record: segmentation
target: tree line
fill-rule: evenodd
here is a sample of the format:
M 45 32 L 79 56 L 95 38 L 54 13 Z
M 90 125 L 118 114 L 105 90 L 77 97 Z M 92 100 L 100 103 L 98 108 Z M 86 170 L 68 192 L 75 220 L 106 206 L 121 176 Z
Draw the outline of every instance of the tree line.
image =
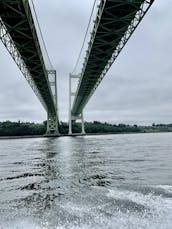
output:
M 125 124 L 112 124 L 105 122 L 103 123 L 98 121 L 95 121 L 91 122 L 85 122 L 85 129 L 86 133 L 95 133 L 99 134 L 108 133 L 138 133 L 159 132 L 172 132 L 172 124 L 154 124 L 154 123 L 150 126 L 127 125 Z M 23 122 L 17 121 L 19 122 L 3 121 L 5 122 L 0 122 L 0 136 L 15 136 L 36 135 L 42 135 L 46 133 L 46 121 L 42 122 L 44 123 Z M 68 134 L 68 123 L 64 122 L 60 122 L 59 125 L 59 130 L 61 134 Z M 81 131 L 81 124 L 79 123 L 73 123 L 73 133 L 80 133 Z

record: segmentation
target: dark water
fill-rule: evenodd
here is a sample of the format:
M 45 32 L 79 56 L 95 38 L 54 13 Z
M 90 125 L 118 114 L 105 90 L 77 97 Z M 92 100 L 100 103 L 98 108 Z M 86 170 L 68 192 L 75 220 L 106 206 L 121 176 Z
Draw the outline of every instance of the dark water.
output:
M 0 140 L 0 229 L 13 228 L 17 229 L 50 228 L 85 228 L 134 229 L 172 229 L 172 133 L 166 133 L 164 134 L 109 135 L 104 136 L 70 137 L 54 138 L 6 140 Z

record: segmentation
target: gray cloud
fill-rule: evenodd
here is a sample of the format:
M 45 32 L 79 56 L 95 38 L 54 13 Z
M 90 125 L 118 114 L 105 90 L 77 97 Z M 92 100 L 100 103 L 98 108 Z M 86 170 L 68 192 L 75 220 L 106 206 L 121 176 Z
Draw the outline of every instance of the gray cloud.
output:
M 123 122 L 128 123 L 149 124 L 153 122 L 169 123 L 172 119 L 172 75 L 172 48 L 171 44 L 172 36 L 171 24 L 172 18 L 172 0 L 156 0 L 154 4 L 137 29 L 105 77 L 86 107 L 85 112 L 85 120 L 95 120 L 108 121 L 116 123 Z M 82 43 L 91 9 L 94 0 L 80 1 L 81 0 L 46 1 L 42 1 L 34 0 L 40 23 L 49 54 L 54 65 L 57 71 L 58 79 L 58 87 L 60 119 L 64 120 L 68 120 L 68 75 L 72 70 L 76 61 Z M 1 52 L 0 61 L 0 75 L 1 79 L 0 90 L 0 120 L 10 119 L 15 120 L 42 121 L 46 119 L 46 114 L 24 78 L 11 58 L 1 43 L 0 46 Z

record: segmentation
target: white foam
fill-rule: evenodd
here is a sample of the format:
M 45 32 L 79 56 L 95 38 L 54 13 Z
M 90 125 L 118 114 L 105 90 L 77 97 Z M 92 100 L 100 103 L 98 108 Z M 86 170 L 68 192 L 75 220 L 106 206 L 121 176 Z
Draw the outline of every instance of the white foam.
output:
M 141 193 L 133 191 L 123 190 L 115 189 L 117 190 L 110 190 L 107 194 L 108 197 L 116 199 L 124 200 L 128 200 L 133 202 L 137 204 L 140 204 L 148 208 L 150 210 L 143 212 L 145 213 L 129 212 L 128 210 L 127 214 L 119 212 L 118 211 L 118 216 L 115 217 L 113 222 L 114 228 L 118 226 L 118 228 L 123 229 L 158 229 L 171 229 L 172 227 L 172 199 L 167 197 L 162 197 L 161 195 L 157 196 L 155 196 L 151 193 L 145 195 Z M 161 186 L 161 188 L 171 190 L 171 186 Z M 118 223 L 116 220 L 118 217 Z
M 168 192 L 171 193 L 172 193 L 172 186 L 168 185 L 156 185 L 155 187 L 163 189 Z
M 101 228 L 106 229 L 166 229 L 172 229 L 172 198 L 164 197 L 160 195 L 156 196 L 151 193 L 145 195 L 142 193 L 134 191 L 115 189 L 109 189 L 107 194 L 106 194 L 108 198 L 112 198 L 118 200 L 128 200 L 133 202 L 137 204 L 140 204 L 148 208 L 148 211 L 140 212 L 127 210 L 123 213 L 120 209 L 114 211 L 110 217 L 105 214 L 98 211 L 103 206 L 90 206 L 86 203 L 82 206 L 70 202 L 66 204 L 61 206 L 67 212 L 71 212 L 76 215 L 84 219 L 86 213 L 91 215 L 92 220 L 85 223 L 78 223 L 78 225 L 70 222 L 70 219 L 62 225 L 53 225 L 53 229 L 97 229 Z M 46 219 L 48 212 L 45 212 L 44 219 L 46 220 L 39 225 L 34 218 L 26 219 L 19 219 L 8 223 L 4 223 L 0 224 L 0 229 L 50 229 L 52 228 L 49 223 Z M 154 188 L 162 188 L 169 191 L 172 187 L 170 186 L 154 186 Z M 51 224 L 53 224 L 53 218 Z M 108 204 L 107 209 L 108 211 Z
M 158 229 L 171 229 L 172 227 L 172 218 L 170 217 L 165 217 L 162 221 L 160 217 L 159 219 L 152 217 L 143 217 L 133 214 L 117 212 L 112 219 L 108 219 L 104 217 L 96 216 L 94 224 L 90 222 L 89 222 L 85 224 L 77 225 L 66 224 L 66 225 L 53 226 L 54 229 L 101 229 L 99 228 L 108 229 Z M 0 229 L 50 229 L 53 227 L 49 227 L 48 224 L 43 226 L 36 225 L 35 223 L 27 221 L 28 220 L 20 220 L 22 221 L 17 221 L 9 223 L 8 225 L 6 224 L 0 226 Z
M 116 199 L 128 200 L 134 202 L 138 204 L 144 205 L 146 207 L 155 209 L 168 208 L 168 209 L 172 208 L 172 199 L 168 198 L 162 198 L 160 194 L 160 196 L 156 196 L 152 194 L 154 193 L 150 193 L 146 195 L 135 191 L 121 190 L 118 189 L 114 190 L 109 189 L 109 191 L 106 196 Z
M 21 219 L 19 220 L 17 220 L 9 222 L 3 223 L 0 225 L 0 229 L 40 229 L 40 228 L 38 225 L 37 225 L 32 221 L 31 221 L 24 219 L 23 220 Z M 46 229 L 46 227 L 44 228 L 41 227 L 41 228 L 42 229 Z

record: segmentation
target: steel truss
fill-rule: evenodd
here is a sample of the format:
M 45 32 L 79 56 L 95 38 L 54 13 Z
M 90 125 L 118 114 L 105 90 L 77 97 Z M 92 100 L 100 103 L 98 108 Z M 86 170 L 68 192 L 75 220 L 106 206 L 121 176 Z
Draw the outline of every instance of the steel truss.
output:
M 22 58 L 22 57 L 19 52 L 14 43 L 8 31 L 3 23 L 2 19 L 0 17 L 0 39 L 4 45 L 15 62 L 19 68 L 25 78 L 36 95 L 39 99 L 46 111 L 47 110 L 48 110 L 46 105 L 37 87 L 34 82 L 30 73 L 27 68 L 25 63 Z
M 98 8 L 98 11 L 94 26 L 84 61 L 80 79 L 79 80 L 75 98 L 72 109 L 72 114 L 76 115 L 80 114 L 90 98 L 93 94 L 102 80 L 129 39 L 151 6 L 154 0 L 132 0 L 134 1 L 126 0 L 102 0 Z M 128 9 L 128 13 L 124 14 L 126 13 Z
M 56 77 L 56 72 L 53 70 L 47 72 L 44 61 L 39 42 L 36 30 L 31 11 L 28 0 L 0 0 L 0 39 L 8 51 L 19 68 L 29 84 L 47 112 L 48 119 L 47 122 L 47 133 L 58 133 L 58 119 L 57 100 Z M 49 82 L 49 75 L 54 75 L 54 82 Z M 52 91 L 54 87 L 54 95 Z

